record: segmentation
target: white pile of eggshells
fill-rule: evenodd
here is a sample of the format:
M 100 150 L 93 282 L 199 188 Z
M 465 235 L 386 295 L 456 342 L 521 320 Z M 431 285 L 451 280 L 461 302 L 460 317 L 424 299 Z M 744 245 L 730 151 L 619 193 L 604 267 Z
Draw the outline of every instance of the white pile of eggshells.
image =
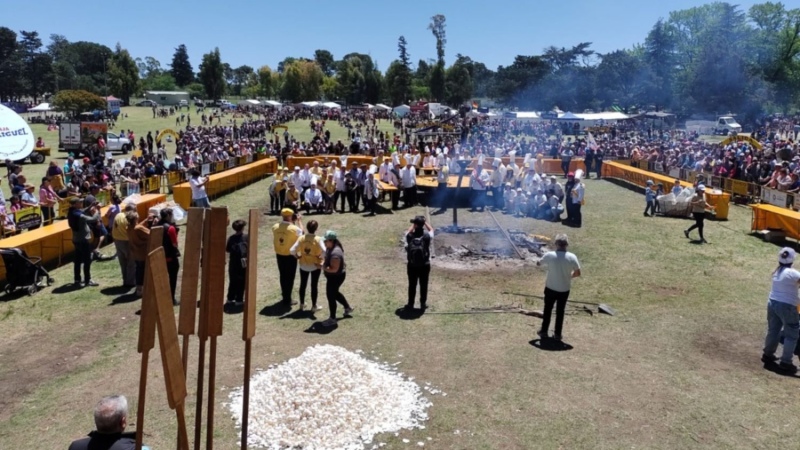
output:
M 251 379 L 249 413 L 248 446 L 252 448 L 321 450 L 328 449 L 361 450 L 378 434 L 413 428 L 425 428 L 422 424 L 427 418 L 426 410 L 432 403 L 422 395 L 422 389 L 411 379 L 406 379 L 391 366 L 370 360 L 358 354 L 333 345 L 317 345 L 308 348 L 299 356 L 267 370 L 256 373 Z M 242 389 L 238 388 L 231 393 L 229 407 L 237 426 L 241 429 Z M 439 393 L 428 385 L 424 389 L 430 394 Z

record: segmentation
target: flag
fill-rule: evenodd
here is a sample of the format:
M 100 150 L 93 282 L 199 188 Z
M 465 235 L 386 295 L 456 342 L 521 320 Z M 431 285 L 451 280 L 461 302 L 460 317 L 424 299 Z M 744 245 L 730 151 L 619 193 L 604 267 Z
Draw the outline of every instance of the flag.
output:
M 587 132 L 587 141 L 591 149 L 596 151 L 598 148 L 598 146 L 591 132 Z

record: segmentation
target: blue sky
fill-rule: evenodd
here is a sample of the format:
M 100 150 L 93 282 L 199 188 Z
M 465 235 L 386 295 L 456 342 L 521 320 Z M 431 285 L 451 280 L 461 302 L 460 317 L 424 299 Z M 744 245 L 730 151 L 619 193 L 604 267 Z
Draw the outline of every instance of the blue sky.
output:
M 235 67 L 246 64 L 256 68 L 266 64 L 273 68 L 286 56 L 313 56 L 314 49 L 329 49 L 337 59 L 350 52 L 369 53 L 384 71 L 397 55 L 397 37 L 405 35 L 413 62 L 435 57 L 435 39 L 427 28 L 431 16 L 441 12 L 447 19 L 446 59 L 449 65 L 459 52 L 494 69 L 511 63 L 515 55 L 539 54 L 545 46 L 569 47 L 583 41 L 593 42 L 592 49 L 601 53 L 629 47 L 641 42 L 659 17 L 666 18 L 670 11 L 701 5 L 703 1 L 679 0 L 662 1 L 634 0 L 505 1 L 453 0 L 428 1 L 410 0 L 397 2 L 352 0 L 336 1 L 301 0 L 279 2 L 258 0 L 246 1 L 225 1 L 135 0 L 131 2 L 40 0 L 24 0 L 2 10 L 0 25 L 16 30 L 38 30 L 46 44 L 51 33 L 63 34 L 71 41 L 94 41 L 113 47 L 118 41 L 135 57 L 154 56 L 166 68 L 176 47 L 182 43 L 187 45 L 193 67 L 197 70 L 202 54 L 219 46 L 223 60 Z M 743 10 L 758 2 L 737 1 Z M 0 0 L 0 5 L 9 5 L 12 0 Z

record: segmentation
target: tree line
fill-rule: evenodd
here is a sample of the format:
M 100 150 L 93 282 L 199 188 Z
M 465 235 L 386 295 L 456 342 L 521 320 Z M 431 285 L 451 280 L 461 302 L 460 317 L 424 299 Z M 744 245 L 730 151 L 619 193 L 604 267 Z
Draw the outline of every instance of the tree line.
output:
M 235 68 L 224 62 L 218 48 L 204 54 L 195 73 L 184 44 L 177 46 L 168 68 L 152 57 L 134 58 L 118 44 L 114 50 L 93 42 L 70 42 L 62 35 L 52 35 L 46 47 L 36 31 L 16 31 L 0 26 L 0 99 L 38 98 L 62 90 L 83 90 L 99 95 L 113 94 L 126 102 L 146 90 L 186 90 L 195 98 L 218 99 L 226 95 L 279 99 L 293 102 L 321 99 L 341 101 L 351 104 L 384 102 L 395 105 L 421 99 L 457 106 L 474 99 L 490 99 L 502 105 L 527 110 L 549 110 L 556 107 L 572 111 L 618 109 L 626 111 L 647 109 L 668 110 L 681 114 L 734 112 L 753 117 L 766 111 L 787 112 L 800 106 L 800 9 L 789 9 L 781 3 L 765 2 L 744 10 L 730 3 L 716 2 L 670 13 L 667 18 L 658 20 L 640 45 L 607 53 L 595 53 L 590 42 L 580 42 L 569 48 L 546 47 L 540 54 L 517 55 L 511 64 L 491 69 L 465 55 L 457 54 L 452 65 L 446 66 L 447 25 L 445 15 L 432 16 L 428 28 L 434 38 L 436 58 L 412 61 L 409 43 L 403 35 L 397 39 L 398 56 L 383 72 L 370 55 L 354 52 L 337 59 L 329 50 L 319 49 L 309 56 L 287 57 L 275 67 L 243 65 Z

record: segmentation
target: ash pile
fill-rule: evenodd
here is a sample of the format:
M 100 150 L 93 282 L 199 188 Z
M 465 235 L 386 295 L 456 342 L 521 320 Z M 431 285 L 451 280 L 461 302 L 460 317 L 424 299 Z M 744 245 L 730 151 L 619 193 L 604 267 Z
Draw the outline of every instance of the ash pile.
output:
M 437 233 L 433 241 L 434 256 L 431 262 L 435 265 L 451 269 L 475 269 L 485 265 L 492 267 L 497 266 L 517 267 L 531 264 L 540 260 L 544 253 L 548 251 L 548 239 L 543 237 L 532 235 L 519 230 L 508 230 L 508 238 L 500 229 L 488 228 L 464 228 L 458 233 Z

